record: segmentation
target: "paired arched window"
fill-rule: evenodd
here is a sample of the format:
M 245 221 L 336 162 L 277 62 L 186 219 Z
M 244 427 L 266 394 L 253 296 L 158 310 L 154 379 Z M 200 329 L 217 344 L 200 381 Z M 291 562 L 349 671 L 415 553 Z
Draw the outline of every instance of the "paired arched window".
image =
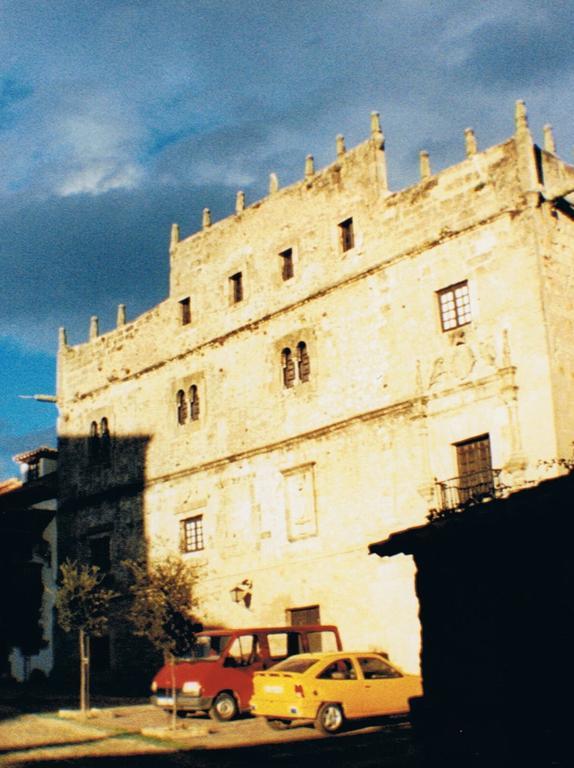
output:
M 188 388 L 187 396 L 183 389 L 178 390 L 176 397 L 177 419 L 179 425 L 184 425 L 188 420 L 193 421 L 199 420 L 200 416 L 200 395 L 198 386 L 194 384 Z
M 291 388 L 297 383 L 304 383 L 309 381 L 310 377 L 310 362 L 308 349 L 305 341 L 299 341 L 296 347 L 295 356 L 289 346 L 283 349 L 281 355 L 283 382 L 285 388 Z
M 88 441 L 88 459 L 91 464 L 97 464 L 101 463 L 108 464 L 111 459 L 111 438 L 108 421 L 107 417 L 102 417 L 98 423 L 95 419 L 90 425 Z

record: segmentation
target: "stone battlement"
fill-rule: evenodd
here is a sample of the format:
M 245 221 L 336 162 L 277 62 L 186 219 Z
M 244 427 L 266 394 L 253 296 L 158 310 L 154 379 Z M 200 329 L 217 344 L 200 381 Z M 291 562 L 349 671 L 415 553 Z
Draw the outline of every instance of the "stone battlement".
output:
M 213 224 L 208 209 L 204 209 L 203 229 L 180 241 L 178 225 L 173 225 L 170 246 L 170 287 L 168 299 L 127 324 L 123 304 L 118 309 L 118 328 L 99 336 L 97 317 L 91 318 L 89 342 L 69 347 L 62 330 L 59 351 L 67 357 L 66 370 L 78 372 L 78 384 L 89 371 L 90 388 L 106 386 L 106 382 L 137 375 L 149 368 L 215 343 L 278 313 L 285 312 L 373 270 L 414 255 L 487 220 L 574 189 L 574 169 L 557 159 L 550 126 L 545 127 L 545 150 L 539 150 L 530 139 L 523 102 L 516 103 L 516 135 L 501 144 L 479 152 L 473 131 L 465 131 L 466 159 L 433 175 L 427 153 L 421 153 L 421 181 L 395 193 L 388 190 L 384 140 L 377 113 L 372 113 L 370 138 L 347 151 L 342 137 L 337 137 L 337 159 L 325 168 L 316 171 L 311 156 L 307 158 L 304 179 L 281 190 L 275 175 L 271 174 L 269 195 L 247 207 L 243 192 L 238 193 L 235 213 Z M 93 367 L 94 345 L 104 350 L 108 361 L 105 376 Z M 346 249 L 341 243 L 345 222 L 351 222 L 353 243 Z M 294 277 L 285 279 L 281 271 L 287 258 Z

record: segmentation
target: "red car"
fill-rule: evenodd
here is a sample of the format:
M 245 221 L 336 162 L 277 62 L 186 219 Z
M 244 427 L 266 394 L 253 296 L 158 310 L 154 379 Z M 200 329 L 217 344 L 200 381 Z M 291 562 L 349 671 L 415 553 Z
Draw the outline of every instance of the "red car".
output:
M 171 667 L 165 664 L 155 676 L 151 685 L 152 703 L 165 709 L 173 708 L 174 696 L 177 712 L 182 715 L 188 712 L 207 711 L 213 718 L 223 721 L 232 720 L 241 712 L 249 711 L 249 702 L 253 692 L 253 676 L 255 672 L 264 670 L 292 655 L 305 652 L 332 651 L 341 650 L 342 646 L 337 627 L 332 625 L 305 625 L 297 626 L 210 630 L 198 634 L 192 656 L 185 658 L 177 659 L 174 671 L 176 688 L 172 690 Z

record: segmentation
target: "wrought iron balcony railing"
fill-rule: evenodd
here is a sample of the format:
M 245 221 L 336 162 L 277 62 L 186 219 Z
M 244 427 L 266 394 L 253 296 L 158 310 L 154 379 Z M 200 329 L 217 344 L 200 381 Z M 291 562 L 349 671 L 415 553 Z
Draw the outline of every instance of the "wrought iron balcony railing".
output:
M 431 510 L 430 519 L 450 513 L 459 512 L 471 506 L 500 497 L 503 489 L 500 479 L 501 469 L 483 469 L 482 470 L 436 483 L 437 492 L 438 510 Z

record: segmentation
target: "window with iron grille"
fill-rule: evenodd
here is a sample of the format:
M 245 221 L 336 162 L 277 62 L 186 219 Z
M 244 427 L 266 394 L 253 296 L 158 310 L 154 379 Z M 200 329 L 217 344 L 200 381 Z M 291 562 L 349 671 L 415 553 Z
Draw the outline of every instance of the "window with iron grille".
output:
M 298 367 L 299 381 L 304 382 L 309 381 L 310 373 L 310 365 L 309 356 L 306 343 L 302 341 L 297 344 Z
M 471 310 L 469 289 L 467 280 L 441 290 L 437 292 L 442 328 L 443 331 L 451 330 L 471 322 Z
M 179 301 L 180 309 L 180 320 L 182 325 L 186 325 L 191 323 L 191 308 L 190 299 L 191 298 L 187 297 Z
M 190 417 L 192 421 L 198 420 L 200 415 L 200 400 L 198 386 L 194 384 L 190 387 L 189 391 L 190 413 Z
M 203 515 L 196 515 L 182 520 L 180 524 L 180 550 L 184 553 L 200 551 L 204 549 L 203 519 Z
M 493 475 L 489 434 L 486 434 L 455 444 L 458 468 L 458 488 L 459 502 L 463 503 L 472 499 L 477 500 L 493 493 Z
M 284 348 L 282 352 L 283 383 L 285 388 L 290 388 L 294 386 L 296 374 L 295 365 L 292 353 L 290 348 Z
M 279 254 L 281 259 L 281 272 L 282 278 L 285 282 L 290 279 L 294 276 L 293 257 L 293 252 L 291 248 L 289 248 Z
M 177 420 L 179 425 L 185 424 L 187 417 L 187 404 L 184 391 L 179 389 L 176 396 L 177 404 Z
M 232 303 L 240 303 L 243 299 L 243 280 L 241 272 L 238 272 L 229 278 L 230 286 L 230 294 Z
M 339 223 L 339 228 L 341 251 L 346 252 L 354 247 L 354 236 L 353 219 L 349 218 Z

